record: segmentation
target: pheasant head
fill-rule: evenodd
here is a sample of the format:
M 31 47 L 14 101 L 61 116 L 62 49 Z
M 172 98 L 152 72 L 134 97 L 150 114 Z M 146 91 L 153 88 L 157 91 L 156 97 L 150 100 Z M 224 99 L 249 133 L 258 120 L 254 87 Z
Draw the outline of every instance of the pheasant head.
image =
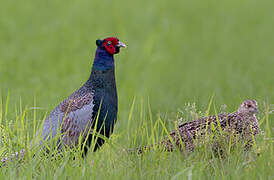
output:
M 122 47 L 126 47 L 126 45 L 124 43 L 120 42 L 118 38 L 114 37 L 109 37 L 102 40 L 96 40 L 96 42 L 97 48 L 93 65 L 93 68 L 97 70 L 107 70 L 111 69 L 114 70 L 114 54 L 118 54 L 120 52 L 120 48 Z
M 102 40 L 96 40 L 96 42 L 97 46 L 105 49 L 108 53 L 114 55 L 112 54 L 116 54 L 120 52 L 120 47 L 126 47 L 126 45 L 124 43 L 120 42 L 118 38 L 116 37 L 109 37 Z
M 238 113 L 246 114 L 251 115 L 255 114 L 255 113 L 259 114 L 258 110 L 258 106 L 256 101 L 254 100 L 247 100 L 243 102 L 238 109 Z

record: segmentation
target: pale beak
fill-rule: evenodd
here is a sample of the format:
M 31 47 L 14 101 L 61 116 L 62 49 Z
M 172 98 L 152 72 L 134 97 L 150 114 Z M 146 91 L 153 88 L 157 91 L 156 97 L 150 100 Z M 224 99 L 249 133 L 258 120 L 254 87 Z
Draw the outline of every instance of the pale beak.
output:
M 126 48 L 127 46 L 123 43 L 119 41 L 118 43 L 119 44 L 115 46 L 119 47 L 123 47 Z

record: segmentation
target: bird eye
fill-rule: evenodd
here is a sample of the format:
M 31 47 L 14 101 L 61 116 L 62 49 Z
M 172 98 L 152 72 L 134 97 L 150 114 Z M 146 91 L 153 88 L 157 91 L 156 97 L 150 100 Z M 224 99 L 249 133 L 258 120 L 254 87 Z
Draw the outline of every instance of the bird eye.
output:
M 110 41 L 106 42 L 110 45 L 112 42 Z
M 249 104 L 248 107 L 249 108 L 253 107 Z

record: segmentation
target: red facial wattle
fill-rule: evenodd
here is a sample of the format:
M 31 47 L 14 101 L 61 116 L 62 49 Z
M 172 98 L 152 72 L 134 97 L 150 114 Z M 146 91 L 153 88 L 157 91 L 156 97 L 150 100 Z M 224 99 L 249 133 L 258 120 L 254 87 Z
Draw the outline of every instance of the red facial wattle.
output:
M 111 54 L 115 54 L 119 52 L 118 51 L 116 47 L 117 46 L 119 42 L 118 38 L 114 37 L 110 37 L 112 38 L 108 38 L 104 39 L 103 44 L 103 45 L 107 51 L 107 52 Z

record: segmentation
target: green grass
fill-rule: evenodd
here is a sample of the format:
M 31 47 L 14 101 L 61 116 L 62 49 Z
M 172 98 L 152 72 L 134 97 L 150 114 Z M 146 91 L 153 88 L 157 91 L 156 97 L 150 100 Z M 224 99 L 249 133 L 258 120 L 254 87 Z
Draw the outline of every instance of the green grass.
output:
M 77 179 L 81 178 L 94 179 L 175 179 L 189 178 L 198 179 L 273 179 L 273 113 L 267 113 L 268 107 L 273 109 L 274 95 L 274 34 L 274 2 L 266 0 L 259 1 L 253 0 L 219 0 L 145 1 L 111 1 L 102 0 L 90 1 L 84 0 L 74 1 L 70 0 L 64 1 L 7 1 L 1 0 L 0 13 L 0 66 L 1 124 L 6 128 L 7 144 L 1 142 L 0 156 L 4 156 L 2 149 L 12 152 L 28 145 L 33 137 L 33 133 L 42 122 L 45 116 L 62 100 L 79 87 L 88 78 L 95 50 L 95 39 L 110 36 L 116 36 L 128 45 L 128 49 L 122 49 L 120 54 L 116 56 L 116 74 L 119 103 L 118 122 L 111 140 L 98 152 L 89 154 L 86 159 L 81 159 L 78 152 L 65 151 L 62 157 L 54 158 L 50 155 L 40 154 L 32 158 L 31 154 L 40 151 L 36 148 L 31 150 L 23 162 L 12 164 L 0 170 L 0 179 L 13 179 L 17 177 L 24 179 L 34 178 L 39 179 Z M 190 120 L 186 115 L 180 113 L 188 102 L 195 103 L 198 111 L 205 112 L 212 96 L 217 109 L 223 104 L 227 104 L 227 111 L 234 111 L 244 99 L 252 98 L 257 100 L 262 113 L 260 123 L 262 131 L 257 141 L 257 147 L 246 153 L 240 150 L 233 151 L 228 158 L 222 159 L 210 156 L 210 150 L 202 149 L 196 151 L 187 158 L 178 153 L 149 152 L 141 156 L 126 153 L 122 150 L 155 141 L 163 135 L 163 128 L 159 123 L 160 118 L 168 130 L 172 130 L 176 121 L 181 117 Z M 157 130 L 152 131 L 154 123 Z M 39 107 L 35 112 L 32 107 Z M 135 98 L 135 106 L 131 105 Z M 75 160 L 71 157 L 76 155 Z

